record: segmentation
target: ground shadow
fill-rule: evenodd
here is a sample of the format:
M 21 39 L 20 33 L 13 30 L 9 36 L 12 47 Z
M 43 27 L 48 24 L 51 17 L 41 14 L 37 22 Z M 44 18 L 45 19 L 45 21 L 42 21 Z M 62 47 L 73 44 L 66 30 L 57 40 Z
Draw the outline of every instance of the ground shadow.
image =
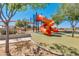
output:
M 76 48 L 72 47 L 68 47 L 64 45 L 60 44 L 53 44 L 53 46 L 50 46 L 50 50 L 51 49 L 57 52 L 62 53 L 63 56 L 79 56 L 79 52 Z
M 11 55 L 10 51 L 9 53 L 6 53 L 6 56 L 11 56 Z
M 63 34 L 59 32 L 55 33 L 51 33 L 53 34 L 50 36 L 58 37 L 62 37 Z
M 50 35 L 49 36 L 50 36 L 53 37 L 51 36 L 56 37 L 62 37 L 63 34 L 58 32 L 59 33 L 53 33 Z M 37 32 L 37 33 L 42 35 L 42 34 L 47 36 L 49 35 L 47 35 L 40 32 Z
M 57 37 L 63 37 L 61 35 L 57 35 L 54 34 L 50 36 Z

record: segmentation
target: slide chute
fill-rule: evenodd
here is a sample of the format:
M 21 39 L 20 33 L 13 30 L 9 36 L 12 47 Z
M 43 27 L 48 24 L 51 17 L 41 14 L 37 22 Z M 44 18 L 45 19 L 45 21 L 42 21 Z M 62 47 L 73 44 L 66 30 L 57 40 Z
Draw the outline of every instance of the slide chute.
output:
M 37 15 L 36 18 L 36 20 L 37 22 L 42 21 L 43 23 L 44 24 L 40 26 L 40 31 L 45 34 L 50 36 L 50 34 L 51 36 L 53 32 L 58 32 L 58 30 L 55 26 L 54 28 L 55 23 L 54 20 L 49 19 L 41 15 Z

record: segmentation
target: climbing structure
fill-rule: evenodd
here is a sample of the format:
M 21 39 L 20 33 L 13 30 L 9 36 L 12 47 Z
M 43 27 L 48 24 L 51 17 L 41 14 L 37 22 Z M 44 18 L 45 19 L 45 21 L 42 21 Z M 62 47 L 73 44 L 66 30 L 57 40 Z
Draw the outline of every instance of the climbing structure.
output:
M 43 23 L 44 24 L 40 26 L 40 31 L 45 34 L 50 36 L 50 34 L 51 36 L 53 32 L 58 32 L 58 30 L 55 26 L 54 28 L 55 23 L 54 20 L 49 19 L 41 15 L 37 15 L 36 18 L 36 20 L 37 22 L 42 21 Z

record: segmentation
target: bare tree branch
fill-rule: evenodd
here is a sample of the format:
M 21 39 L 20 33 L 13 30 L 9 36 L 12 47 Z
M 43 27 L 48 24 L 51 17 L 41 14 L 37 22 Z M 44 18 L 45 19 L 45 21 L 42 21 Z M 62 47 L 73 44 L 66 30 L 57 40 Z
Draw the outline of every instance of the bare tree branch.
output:
M 75 21 L 75 27 L 78 23 L 78 21 Z
M 4 19 L 2 17 L 2 8 L 4 7 L 4 3 L 2 6 L 0 3 L 0 19 L 3 20 L 1 21 L 5 23 Z
M 3 18 L 6 20 L 6 17 L 4 15 L 2 10 L 5 4 L 1 4 L 1 6 L 0 7 L 1 7 L 0 11 Z
M 11 13 L 10 11 L 11 15 L 9 17 L 8 21 L 10 21 L 12 17 L 16 14 L 17 10 L 13 10 Z
M 9 17 L 9 11 L 7 5 L 6 6 L 6 16 Z
M 4 15 L 2 9 L 1 11 L 1 15 L 5 18 L 3 19 L 7 20 L 6 16 Z
M 70 21 L 71 26 L 74 27 L 74 26 L 73 22 L 75 21 Z

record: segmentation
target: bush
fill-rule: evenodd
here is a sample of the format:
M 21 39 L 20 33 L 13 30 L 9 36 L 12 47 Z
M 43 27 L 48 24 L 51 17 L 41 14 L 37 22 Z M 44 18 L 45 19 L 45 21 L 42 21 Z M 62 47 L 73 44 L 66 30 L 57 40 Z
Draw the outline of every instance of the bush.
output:
M 9 34 L 16 34 L 18 32 L 15 30 L 9 30 Z
M 18 32 L 15 30 L 9 30 L 9 34 L 16 34 Z M 1 34 L 4 35 L 6 35 L 6 30 L 1 30 Z
M 29 26 L 28 24 L 27 28 L 31 28 L 30 24 Z
M 1 34 L 4 35 L 6 34 L 6 30 L 1 30 Z

